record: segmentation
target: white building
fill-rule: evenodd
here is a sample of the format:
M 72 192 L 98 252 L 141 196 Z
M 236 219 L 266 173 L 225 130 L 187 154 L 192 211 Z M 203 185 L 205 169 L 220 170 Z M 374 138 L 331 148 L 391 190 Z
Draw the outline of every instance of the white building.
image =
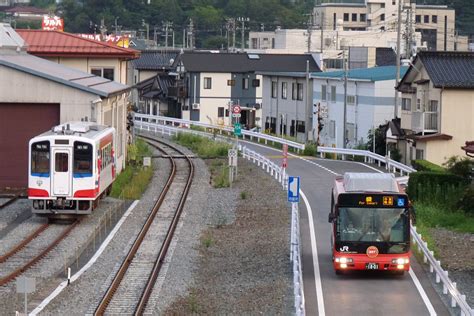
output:
M 394 117 L 395 88 L 396 66 L 391 66 L 349 70 L 347 76 L 347 102 L 346 111 L 347 115 L 345 139 L 348 148 L 354 147 L 361 143 L 367 143 L 367 136 L 372 129 L 388 122 Z M 312 73 L 313 83 L 313 102 L 315 106 L 315 112 L 321 114 L 323 127 L 319 136 L 319 143 L 323 146 L 333 146 L 343 148 L 344 102 L 344 71 L 334 71 L 336 72 Z M 317 113 L 313 118 L 313 126 L 318 130 Z M 401 67 L 401 77 L 406 71 L 407 67 Z

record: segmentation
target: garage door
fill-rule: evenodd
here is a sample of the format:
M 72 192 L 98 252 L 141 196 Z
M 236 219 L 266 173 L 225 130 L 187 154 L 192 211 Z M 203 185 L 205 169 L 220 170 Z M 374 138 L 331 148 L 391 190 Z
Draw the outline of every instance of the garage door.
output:
M 59 104 L 4 103 L 0 103 L 0 189 L 8 187 L 13 188 L 26 188 L 28 177 L 28 143 L 31 138 L 48 130 L 52 127 L 59 124 Z

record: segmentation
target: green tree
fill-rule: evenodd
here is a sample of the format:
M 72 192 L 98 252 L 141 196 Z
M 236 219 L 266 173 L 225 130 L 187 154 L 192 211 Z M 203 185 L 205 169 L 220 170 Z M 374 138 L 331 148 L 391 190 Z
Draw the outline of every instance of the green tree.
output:
M 376 153 L 380 155 L 385 156 L 386 154 L 386 145 L 385 134 L 385 130 L 384 128 L 379 126 L 379 127 L 375 129 L 375 154 Z M 367 138 L 368 140 L 366 145 L 368 150 L 373 152 L 374 142 L 374 130 L 372 129 L 371 129 L 368 134 Z

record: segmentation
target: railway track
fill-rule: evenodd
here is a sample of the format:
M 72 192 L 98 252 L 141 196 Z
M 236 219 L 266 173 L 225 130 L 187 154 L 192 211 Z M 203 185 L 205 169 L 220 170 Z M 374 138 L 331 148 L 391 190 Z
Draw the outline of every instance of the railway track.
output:
M 147 142 L 163 153 L 162 158 L 170 159 L 171 165 L 171 170 L 169 178 L 164 188 L 153 207 L 146 221 L 110 285 L 95 311 L 94 315 L 113 314 L 129 314 L 142 315 L 144 312 L 176 228 L 194 176 L 194 167 L 191 159 L 175 147 L 151 138 L 144 137 Z
M 16 245 L 9 250 L 4 254 L 0 256 L 0 286 L 4 286 L 22 274 L 37 263 L 53 249 L 76 227 L 80 220 L 77 220 L 72 223 L 67 225 L 65 228 L 58 225 L 43 224 L 37 229 Z M 48 230 L 51 230 L 55 232 L 51 237 L 47 234 L 43 233 Z
M 9 196 L 7 201 L 6 201 L 1 204 L 0 205 L 0 209 L 2 209 L 11 204 L 15 202 L 20 196 L 19 194 L 15 194 L 17 195 Z

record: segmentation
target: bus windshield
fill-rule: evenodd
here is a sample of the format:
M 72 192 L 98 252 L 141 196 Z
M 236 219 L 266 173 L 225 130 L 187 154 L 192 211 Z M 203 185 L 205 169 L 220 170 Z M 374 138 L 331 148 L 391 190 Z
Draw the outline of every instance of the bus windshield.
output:
M 337 229 L 336 237 L 339 242 L 353 242 L 357 243 L 364 242 L 401 243 L 409 242 L 408 228 L 409 222 L 406 209 L 402 208 L 368 208 L 346 207 L 340 207 L 336 225 Z

